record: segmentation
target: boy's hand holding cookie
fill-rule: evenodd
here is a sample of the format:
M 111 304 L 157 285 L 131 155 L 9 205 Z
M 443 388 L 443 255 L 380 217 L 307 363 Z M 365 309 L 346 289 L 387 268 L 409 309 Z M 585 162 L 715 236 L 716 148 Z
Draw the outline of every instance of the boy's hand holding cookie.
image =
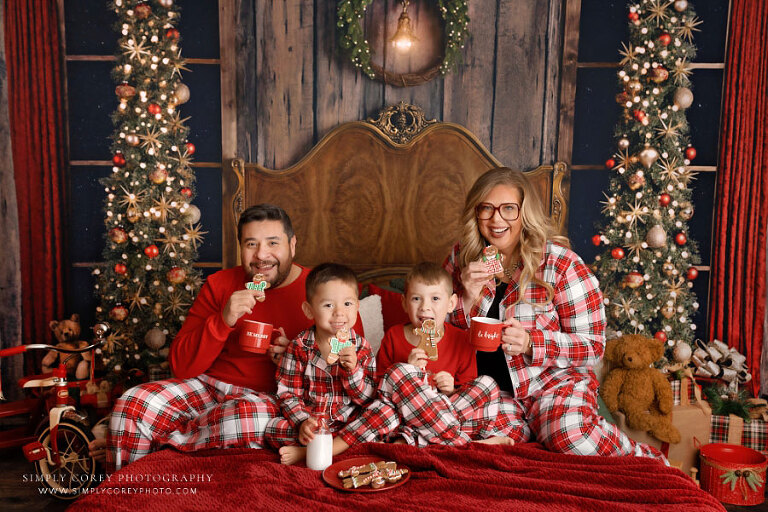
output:
M 302 422 L 299 428 L 299 434 L 298 438 L 300 443 L 305 446 L 314 438 L 318 425 L 317 421 L 311 417 Z
M 423 370 L 425 368 L 428 361 L 428 357 L 426 353 L 423 349 L 419 348 L 414 348 L 409 355 L 407 362 L 422 369 Z
M 357 354 L 356 347 L 353 345 L 347 346 L 341 349 L 338 354 L 339 358 L 339 362 L 342 367 L 349 372 L 353 371 L 357 365 Z
M 455 382 L 453 375 L 445 371 L 441 371 L 434 375 L 436 376 L 434 378 L 435 385 L 439 391 L 448 396 L 453 394 L 455 390 L 454 386 Z

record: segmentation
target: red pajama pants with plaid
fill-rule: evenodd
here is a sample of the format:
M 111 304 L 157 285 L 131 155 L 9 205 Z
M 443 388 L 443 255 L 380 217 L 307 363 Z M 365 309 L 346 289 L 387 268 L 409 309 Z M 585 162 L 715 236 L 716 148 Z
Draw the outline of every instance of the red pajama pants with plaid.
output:
M 425 377 L 425 372 L 417 367 L 407 363 L 397 363 L 387 370 L 379 385 L 379 399 L 397 410 L 401 424 L 396 434 L 400 436 L 409 444 L 422 447 L 431 444 L 439 444 L 461 446 L 473 440 L 485 439 L 495 436 L 506 436 L 511 425 L 497 420 L 500 399 L 498 386 L 491 377 L 481 376 L 463 386 L 459 390 L 449 397 L 432 388 Z
M 587 380 L 581 381 L 566 379 L 547 389 L 543 390 L 536 395 L 519 399 L 508 397 L 502 397 L 499 416 L 499 421 L 509 427 L 509 436 L 517 443 L 531 441 L 536 441 L 552 451 L 569 454 L 611 456 L 630 455 L 660 459 L 666 463 L 664 456 L 656 449 L 643 443 L 635 442 L 599 415 L 596 395 Z
M 241 447 L 262 448 L 264 441 L 264 431 L 269 420 L 280 414 L 274 396 L 223 382 L 204 374 L 194 378 L 165 380 L 147 383 L 130 389 L 117 401 L 110 419 L 108 438 L 107 463 L 110 470 L 117 470 L 166 444 L 182 451 L 192 451 L 215 448 Z

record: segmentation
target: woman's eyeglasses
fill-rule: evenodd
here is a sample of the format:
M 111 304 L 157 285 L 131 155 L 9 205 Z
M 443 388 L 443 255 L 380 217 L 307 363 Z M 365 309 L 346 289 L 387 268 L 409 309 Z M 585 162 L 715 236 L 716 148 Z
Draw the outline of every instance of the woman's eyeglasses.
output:
M 512 221 L 519 219 L 520 209 L 520 205 L 516 203 L 503 203 L 498 206 L 495 206 L 489 203 L 479 203 L 475 208 L 477 220 L 488 220 L 492 218 L 497 210 L 503 220 Z

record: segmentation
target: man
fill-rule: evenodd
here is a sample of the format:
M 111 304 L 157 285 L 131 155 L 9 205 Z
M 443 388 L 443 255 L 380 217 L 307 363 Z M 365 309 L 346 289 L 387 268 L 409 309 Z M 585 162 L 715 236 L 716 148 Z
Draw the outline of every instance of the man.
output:
M 312 324 L 301 311 L 308 270 L 294 263 L 296 240 L 290 219 L 283 209 L 269 204 L 260 204 L 249 208 L 241 214 L 238 224 L 241 266 L 220 271 L 210 276 L 201 289 L 170 349 L 170 364 L 176 378 L 144 384 L 128 390 L 117 402 L 111 416 L 107 458 L 110 469 L 115 470 L 140 458 L 163 445 L 170 445 L 182 451 L 230 447 L 262 447 L 266 422 L 280 413 L 272 394 L 275 390 L 275 366 L 291 339 Z M 255 354 L 241 349 L 238 340 L 243 319 L 270 323 L 280 332 L 266 354 Z M 270 286 L 262 293 L 244 286 L 257 273 L 264 275 Z M 258 302 L 255 296 L 265 292 L 266 300 Z

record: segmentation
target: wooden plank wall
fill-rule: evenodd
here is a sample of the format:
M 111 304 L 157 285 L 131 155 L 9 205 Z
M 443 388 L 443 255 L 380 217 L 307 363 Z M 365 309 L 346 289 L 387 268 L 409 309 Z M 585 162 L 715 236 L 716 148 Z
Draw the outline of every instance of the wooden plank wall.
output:
M 238 156 L 274 169 L 291 166 L 331 129 L 341 123 L 373 116 L 383 107 L 404 101 L 421 106 L 429 117 L 466 125 L 505 165 L 526 169 L 555 161 L 562 43 L 561 0 L 470 0 L 469 7 L 471 37 L 463 50 L 463 62 L 455 72 L 420 86 L 400 89 L 372 80 L 359 73 L 339 48 L 336 27 L 336 2 L 327 0 L 237 0 L 236 7 L 222 10 L 222 44 L 235 44 L 231 59 L 222 61 L 222 74 L 235 80 L 234 99 L 222 97 L 224 109 L 234 109 L 229 115 L 235 124 L 236 147 L 223 158 Z M 397 64 L 384 42 L 394 31 L 401 8 L 397 0 L 375 0 L 365 15 L 365 29 L 376 61 L 390 69 Z M 413 0 L 408 10 L 420 40 L 411 62 L 423 62 L 428 56 L 418 54 L 419 50 L 434 56 L 434 30 L 442 28 L 433 0 Z M 234 38 L 228 36 L 227 31 L 234 31 Z

